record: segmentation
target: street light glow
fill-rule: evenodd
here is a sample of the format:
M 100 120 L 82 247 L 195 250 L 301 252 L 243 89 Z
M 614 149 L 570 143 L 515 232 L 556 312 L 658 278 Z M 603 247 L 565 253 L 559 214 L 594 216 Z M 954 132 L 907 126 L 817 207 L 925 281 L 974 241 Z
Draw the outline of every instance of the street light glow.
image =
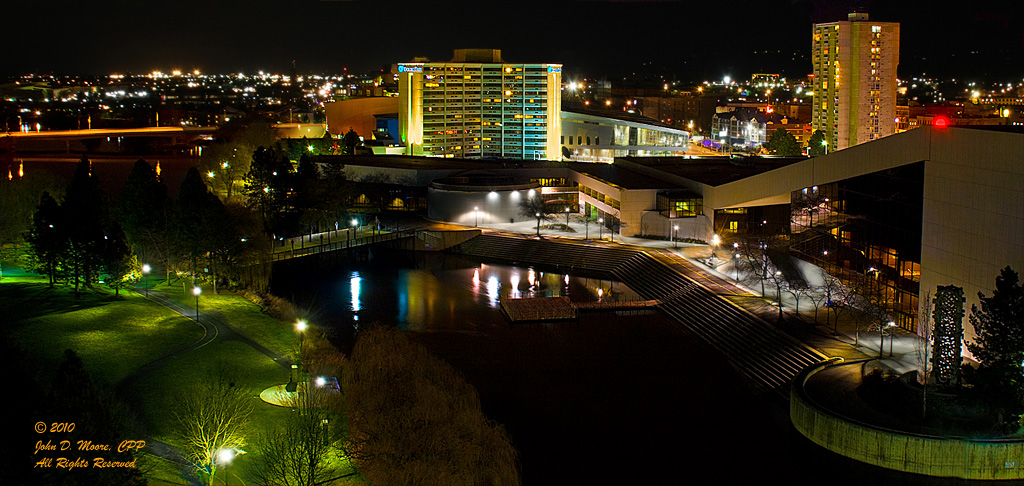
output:
M 222 448 L 217 451 L 217 461 L 219 465 L 224 466 L 230 464 L 235 455 L 234 449 L 226 448 Z

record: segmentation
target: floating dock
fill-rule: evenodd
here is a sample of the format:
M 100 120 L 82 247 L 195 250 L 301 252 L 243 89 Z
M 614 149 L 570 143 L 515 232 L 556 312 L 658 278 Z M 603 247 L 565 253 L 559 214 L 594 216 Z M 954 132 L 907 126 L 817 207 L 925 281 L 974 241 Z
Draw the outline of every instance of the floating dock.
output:
M 567 297 L 541 297 L 537 298 L 506 299 L 501 302 L 501 309 L 512 322 L 542 322 L 575 320 L 581 311 L 632 310 L 641 310 L 653 308 L 659 303 L 655 300 L 632 301 L 622 302 L 586 302 L 574 303 Z

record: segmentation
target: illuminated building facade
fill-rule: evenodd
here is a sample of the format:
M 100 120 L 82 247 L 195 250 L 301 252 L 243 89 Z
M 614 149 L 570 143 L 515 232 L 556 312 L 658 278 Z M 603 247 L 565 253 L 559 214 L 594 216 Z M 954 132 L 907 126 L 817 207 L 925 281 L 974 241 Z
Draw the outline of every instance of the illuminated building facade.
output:
M 552 159 L 560 157 L 561 64 L 512 64 L 501 61 L 500 50 L 468 49 L 456 51 L 450 62 L 415 62 L 398 64 L 399 80 L 399 119 L 400 143 L 407 148 L 407 154 L 441 157 L 480 158 Z
M 615 157 L 634 156 L 681 156 L 687 153 L 689 141 L 689 133 L 653 119 L 633 114 L 621 114 L 602 112 L 562 111 L 561 116 L 562 131 L 559 140 L 561 147 L 561 159 L 569 161 L 612 163 Z
M 825 132 L 829 151 L 839 150 L 896 133 L 896 77 L 899 58 L 899 23 L 869 21 L 866 13 L 851 13 L 848 20 L 814 25 L 812 54 L 814 86 L 812 124 L 814 129 Z

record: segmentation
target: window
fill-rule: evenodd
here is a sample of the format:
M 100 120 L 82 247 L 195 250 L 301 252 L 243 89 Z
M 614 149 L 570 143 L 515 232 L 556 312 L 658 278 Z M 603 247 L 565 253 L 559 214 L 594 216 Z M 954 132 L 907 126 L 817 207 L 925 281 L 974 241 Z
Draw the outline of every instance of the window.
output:
M 582 136 L 577 136 L 577 145 L 582 145 Z
M 730 221 L 729 224 L 729 230 L 732 231 L 738 231 L 738 222 L 736 221 Z
M 591 145 L 591 137 L 588 136 L 586 139 L 586 145 Z

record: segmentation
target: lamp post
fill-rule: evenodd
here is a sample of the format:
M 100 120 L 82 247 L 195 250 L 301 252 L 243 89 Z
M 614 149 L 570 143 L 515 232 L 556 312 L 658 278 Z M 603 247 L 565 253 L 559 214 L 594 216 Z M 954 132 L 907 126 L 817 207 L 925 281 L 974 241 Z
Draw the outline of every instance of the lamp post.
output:
M 148 299 L 148 275 L 151 270 L 151 266 L 148 264 L 143 264 L 141 268 L 143 275 L 144 284 L 145 288 L 145 294 Z
M 672 237 L 674 245 L 674 248 L 678 248 L 678 232 L 679 226 L 674 224 L 673 229 L 673 237 Z
M 295 329 L 299 332 L 300 336 L 299 360 L 301 365 L 303 357 L 303 349 L 304 333 L 308 327 L 307 321 L 300 319 L 295 323 Z
M 202 292 L 201 288 L 197 286 L 193 286 L 192 293 L 195 297 L 196 305 L 195 303 L 196 309 L 196 321 L 198 324 L 200 315 L 199 306 L 199 297 Z
M 224 469 L 225 485 L 227 485 L 227 473 L 226 468 L 231 462 L 235 456 L 244 451 L 239 451 L 233 448 L 222 448 L 218 449 L 214 458 L 214 467 L 218 466 Z M 212 478 L 211 483 L 212 485 Z
M 779 309 L 779 320 L 781 321 L 783 317 L 783 307 L 781 299 L 781 282 L 780 280 L 782 276 L 782 271 L 776 271 L 774 275 L 777 288 L 777 297 Z
M 565 210 L 566 216 L 566 225 L 568 231 L 569 222 L 569 220 L 570 210 L 571 210 L 569 206 L 566 206 Z
M 717 249 L 720 243 L 720 239 L 719 235 L 715 234 L 714 233 L 712 240 L 712 258 L 713 260 L 717 260 Z
M 354 240 L 354 236 L 356 229 L 358 225 L 358 220 L 354 218 L 350 221 L 351 228 L 349 236 L 350 238 L 350 245 L 351 247 L 351 242 Z
M 603 217 L 598 219 L 599 225 L 599 241 L 603 240 L 603 229 L 604 221 Z
M 887 324 L 887 328 L 889 329 L 890 337 L 890 357 L 893 357 L 893 349 L 894 335 L 896 323 L 893 321 L 889 321 Z
M 736 274 L 735 280 L 738 284 L 739 268 L 738 263 L 740 255 L 738 252 L 739 243 L 734 241 L 733 245 L 734 251 L 734 267 Z
M 479 209 L 478 207 L 474 207 L 475 223 L 475 225 L 473 226 L 478 227 L 479 225 Z

